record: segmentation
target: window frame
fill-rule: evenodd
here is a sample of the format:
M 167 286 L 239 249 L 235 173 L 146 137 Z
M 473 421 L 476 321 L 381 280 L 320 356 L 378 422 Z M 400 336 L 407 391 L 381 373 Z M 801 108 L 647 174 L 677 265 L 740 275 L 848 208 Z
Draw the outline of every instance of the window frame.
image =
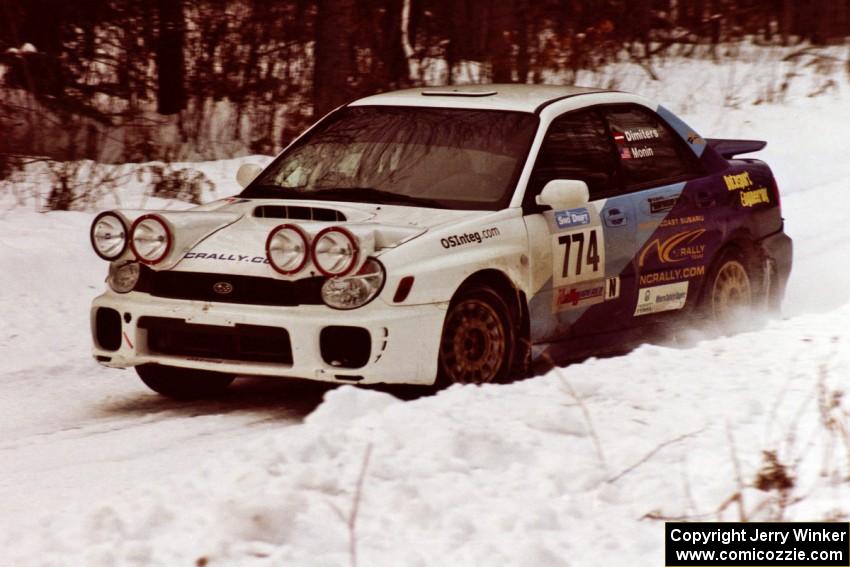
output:
M 536 171 L 541 166 L 542 152 L 547 139 L 556 123 L 563 118 L 580 113 L 588 113 L 593 114 L 601 121 L 606 133 L 606 143 L 616 166 L 616 171 L 613 176 L 615 180 L 614 187 L 599 196 L 593 195 L 590 200 L 600 199 L 622 194 L 624 187 L 622 177 L 622 168 L 617 151 L 610 133 L 610 129 L 604 117 L 598 111 L 598 107 L 604 105 L 593 105 L 567 111 L 553 118 L 549 123 L 538 150 L 531 171 L 523 200 L 523 209 L 532 213 L 537 213 L 547 210 L 546 206 L 537 205 L 535 201 L 536 196 L 540 194 L 545 184 L 537 191 L 532 188 Z
M 655 179 L 641 183 L 627 184 L 628 176 L 618 152 L 617 156 L 623 189 L 623 194 L 631 193 L 653 188 L 691 180 L 704 176 L 706 172 L 699 159 L 674 128 L 656 112 L 645 106 L 633 103 L 602 104 L 598 108 L 610 136 L 611 130 L 607 114 L 610 110 L 630 110 L 637 109 L 637 111 L 656 119 L 672 138 L 677 151 L 677 155 L 685 157 L 686 164 L 692 173 Z
M 706 171 L 699 159 L 674 128 L 656 112 L 650 108 L 640 104 L 630 102 L 606 103 L 592 105 L 567 111 L 553 118 L 549 123 L 535 158 L 524 196 L 522 205 L 527 214 L 538 213 L 548 209 L 535 203 L 535 198 L 543 188 L 538 191 L 531 190 L 535 173 L 540 164 L 542 149 L 551 130 L 557 121 L 570 115 L 585 112 L 592 112 L 602 121 L 606 134 L 608 147 L 614 159 L 616 170 L 613 176 L 616 182 L 611 189 L 598 195 L 590 195 L 590 201 L 622 196 L 648 189 L 695 179 L 706 175 Z M 608 110 L 631 110 L 636 109 L 656 119 L 661 126 L 672 136 L 673 142 L 678 148 L 677 154 L 684 150 L 685 158 L 693 173 L 657 179 L 637 184 L 627 185 L 626 173 L 622 160 L 614 142 L 607 114 Z

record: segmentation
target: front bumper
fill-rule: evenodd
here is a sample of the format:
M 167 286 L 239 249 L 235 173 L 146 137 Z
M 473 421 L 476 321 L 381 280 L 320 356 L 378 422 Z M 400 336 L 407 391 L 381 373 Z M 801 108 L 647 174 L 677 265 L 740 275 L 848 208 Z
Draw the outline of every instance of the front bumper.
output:
M 408 306 L 388 306 L 378 298 L 362 308 L 350 311 L 339 311 L 324 306 L 272 307 L 157 298 L 144 293 L 132 292 L 123 295 L 108 291 L 92 301 L 91 320 L 94 344 L 93 355 L 104 366 L 122 368 L 151 363 L 249 376 L 292 377 L 339 383 L 373 384 L 378 383 L 432 384 L 436 378 L 439 343 L 448 303 Z M 280 328 L 288 331 L 291 347 L 291 364 L 223 359 L 212 356 L 169 355 L 152 351 L 147 330 L 139 322 L 141 317 L 162 317 L 197 325 L 207 325 L 226 328 L 244 325 Z M 343 368 L 329 364 L 323 358 L 320 345 L 320 332 L 328 326 L 346 326 L 367 329 L 372 339 L 367 363 L 359 368 Z M 120 316 L 120 345 L 113 349 L 105 348 L 98 340 L 96 313 L 101 308 L 114 309 Z

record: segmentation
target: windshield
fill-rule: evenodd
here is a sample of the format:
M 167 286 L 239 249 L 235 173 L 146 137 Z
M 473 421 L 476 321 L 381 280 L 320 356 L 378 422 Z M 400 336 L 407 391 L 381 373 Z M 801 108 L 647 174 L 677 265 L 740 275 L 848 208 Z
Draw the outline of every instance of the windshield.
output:
M 323 121 L 271 164 L 240 196 L 250 198 L 320 199 L 425 206 L 438 208 L 495 210 L 507 206 L 529 149 L 538 121 L 536 115 L 519 112 L 438 108 L 365 106 L 343 108 Z

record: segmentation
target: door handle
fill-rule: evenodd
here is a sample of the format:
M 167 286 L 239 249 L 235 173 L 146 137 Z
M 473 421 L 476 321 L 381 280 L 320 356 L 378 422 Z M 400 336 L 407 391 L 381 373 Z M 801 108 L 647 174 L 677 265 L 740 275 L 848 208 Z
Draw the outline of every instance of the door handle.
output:
M 628 221 L 625 212 L 618 208 L 612 208 L 607 210 L 603 216 L 606 225 L 612 227 L 618 227 L 627 225 Z

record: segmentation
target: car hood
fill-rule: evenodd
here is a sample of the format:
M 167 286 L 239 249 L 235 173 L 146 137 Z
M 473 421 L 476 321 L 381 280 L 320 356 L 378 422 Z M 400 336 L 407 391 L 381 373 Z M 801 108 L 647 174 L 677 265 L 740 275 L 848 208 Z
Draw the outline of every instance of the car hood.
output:
M 395 248 L 437 227 L 491 215 L 493 211 L 463 211 L 378 204 L 320 201 L 227 198 L 185 211 L 158 211 L 153 213 L 164 218 L 173 232 L 174 242 L 171 252 L 163 261 L 150 267 L 156 270 L 170 269 L 193 272 L 237 273 L 245 275 L 271 276 L 265 251 L 266 241 L 271 230 L 280 224 L 289 223 L 299 225 L 311 239 L 321 230 L 329 226 L 342 226 L 352 233 L 358 241 L 360 251 L 358 264 L 362 264 L 369 256 L 378 256 L 386 250 Z M 304 269 L 294 276 L 274 275 L 284 279 L 295 279 L 319 273 L 309 260 Z M 137 218 L 153 211 L 123 210 L 117 212 L 123 216 L 129 226 Z

